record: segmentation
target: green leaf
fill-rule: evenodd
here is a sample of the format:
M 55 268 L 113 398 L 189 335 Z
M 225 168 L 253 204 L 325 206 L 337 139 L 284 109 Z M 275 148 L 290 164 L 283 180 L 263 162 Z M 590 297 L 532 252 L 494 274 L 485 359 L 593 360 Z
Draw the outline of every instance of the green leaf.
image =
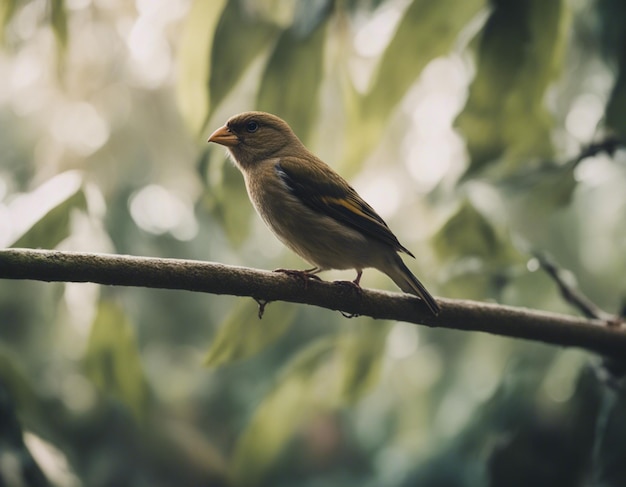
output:
M 86 371 L 88 376 L 100 390 L 115 396 L 131 410 L 138 419 L 145 415 L 148 405 L 148 387 L 142 368 L 133 328 L 128 318 L 122 309 L 110 302 L 101 302 L 91 329 L 85 361 Z
M 13 17 L 17 9 L 18 0 L 2 0 L 0 3 L 0 42 L 4 41 L 4 32 L 7 26 Z
M 295 307 L 281 303 L 271 303 L 267 307 L 261 321 L 258 317 L 258 304 L 252 300 L 245 300 L 234 309 L 221 326 L 208 351 L 204 362 L 206 366 L 215 367 L 238 360 L 243 360 L 256 354 L 275 341 L 287 331 L 295 316 Z
M 278 36 L 281 30 L 275 23 L 255 16 L 244 8 L 243 2 L 236 0 L 230 0 L 225 8 L 215 31 L 211 55 L 211 65 L 209 87 L 211 102 L 210 112 L 211 114 L 239 80 L 248 67 Z
M 374 386 L 378 381 L 385 345 L 385 337 L 390 327 L 373 320 L 368 320 L 348 332 L 337 336 L 322 337 L 300 352 L 284 368 L 274 388 L 268 393 L 254 413 L 253 417 L 237 443 L 231 466 L 231 471 L 236 485 L 251 486 L 261 483 L 265 474 L 271 467 L 300 426 L 315 413 L 337 409 L 346 404 L 353 404 Z
M 436 236 L 434 247 L 441 258 L 453 259 L 460 257 L 476 257 L 487 259 L 497 254 L 499 249 L 498 238 L 494 229 L 481 213 L 477 211 L 470 201 L 465 200 L 455 214 L 449 219 Z
M 211 74 L 211 66 L 210 61 L 215 29 L 225 4 L 227 0 L 195 0 L 192 4 L 184 26 L 180 48 L 177 85 L 177 98 L 180 111 L 190 130 L 194 133 L 198 133 L 202 130 L 210 108 L 210 94 L 207 88 Z
M 257 104 L 260 110 L 274 113 L 287 121 L 298 136 L 306 142 L 316 117 L 318 109 L 317 98 L 323 75 L 324 45 L 325 47 L 327 21 L 321 23 L 308 37 L 300 37 L 295 30 L 287 30 L 282 33 L 268 62 L 263 75 L 258 95 Z
M 65 4 L 65 0 L 48 0 L 49 17 L 50 25 L 55 37 L 57 46 L 57 74 L 61 77 L 65 64 L 65 56 L 67 51 L 68 41 L 68 25 L 67 10 Z
M 521 2 L 506 0 L 493 0 L 494 8 L 484 27 L 478 43 L 478 63 L 476 76 L 471 86 L 469 98 L 465 108 L 457 119 L 456 124 L 465 136 L 471 159 L 468 176 L 503 157 L 505 164 L 500 169 L 505 173 L 532 158 L 537 160 L 552 156 L 551 132 L 553 120 L 544 104 L 546 91 L 561 67 L 565 40 L 568 34 L 569 19 L 568 8 L 562 0 L 545 1 L 541 0 L 532 0 Z
M 34 223 L 18 237 L 11 246 L 29 248 L 53 248 L 70 235 L 71 231 L 71 213 L 76 210 L 86 210 L 87 205 L 82 186 L 82 177 L 75 172 L 67 172 L 55 177 L 24 197 L 30 200 L 28 206 L 32 208 L 44 209 L 45 213 L 34 216 Z M 33 218 L 32 214 L 27 215 L 15 214 L 11 216 L 18 221 L 26 218 Z
M 499 234 L 489 220 L 479 212 L 469 200 L 465 200 L 455 214 L 451 216 L 435 237 L 433 246 L 441 259 L 457 260 L 463 258 L 477 258 L 494 265 L 502 265 L 517 260 L 517 253 L 512 247 L 507 237 Z
M 380 62 L 372 87 L 361 102 L 352 99 L 348 108 L 349 120 L 345 160 L 349 166 L 363 159 L 377 144 L 392 112 L 405 95 L 429 62 L 438 57 L 446 55 L 452 50 L 461 30 L 485 5 L 485 0 L 442 0 L 438 1 L 426 0 L 414 0 L 406 11 Z
M 405 13 L 396 31 L 381 60 L 372 88 L 364 100 L 366 115 L 385 119 L 405 95 L 426 65 L 435 58 L 446 55 L 452 49 L 461 30 L 485 5 L 485 0 L 443 0 L 435 2 L 431 0 L 414 0 Z
M 367 320 L 345 334 L 339 344 L 338 359 L 342 365 L 340 392 L 343 403 L 353 404 L 376 385 L 379 381 L 386 344 L 386 337 L 390 329 L 388 325 L 383 322 L 371 320 Z
M 446 295 L 460 297 L 467 299 L 482 299 L 486 296 L 498 297 L 517 269 L 524 265 L 525 259 L 512 243 L 509 228 L 496 226 L 477 209 L 470 200 L 465 199 L 457 210 L 448 220 L 434 237 L 433 248 L 445 266 L 441 272 L 445 286 L 444 290 Z
M 261 484 L 264 476 L 303 420 L 310 416 L 313 411 L 334 406 L 333 402 L 337 396 L 337 385 L 335 375 L 332 369 L 332 353 L 336 344 L 336 337 L 325 337 L 318 340 L 302 351 L 285 367 L 278 382 L 258 407 L 245 430 L 237 442 L 232 459 L 231 471 L 235 486 L 252 486 Z

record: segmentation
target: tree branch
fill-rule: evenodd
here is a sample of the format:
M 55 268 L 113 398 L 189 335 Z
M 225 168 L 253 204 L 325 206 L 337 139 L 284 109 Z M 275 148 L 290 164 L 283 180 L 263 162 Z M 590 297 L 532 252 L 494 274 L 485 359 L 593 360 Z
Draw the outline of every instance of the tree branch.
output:
M 360 294 L 350 287 L 322 281 L 296 279 L 284 274 L 207 262 L 101 254 L 22 249 L 0 249 L 0 278 L 71 282 L 93 282 L 98 284 L 185 290 L 191 291 L 252 297 L 260 301 L 284 301 L 313 305 L 350 314 L 365 315 L 375 318 L 403 321 L 434 327 L 483 332 L 543 342 L 556 345 L 580 347 L 610 357 L 626 357 L 626 332 L 619 328 L 608 327 L 604 321 L 507 306 L 463 300 L 438 299 L 443 311 L 438 317 L 432 316 L 420 300 L 410 295 L 365 289 Z
M 566 275 L 546 253 L 535 252 L 534 254 L 539 263 L 540 267 L 554 280 L 564 300 L 577 309 L 585 316 L 589 318 L 602 320 L 606 322 L 610 325 L 614 322 L 616 318 L 603 310 L 592 301 L 577 288 L 574 283 L 568 282 Z

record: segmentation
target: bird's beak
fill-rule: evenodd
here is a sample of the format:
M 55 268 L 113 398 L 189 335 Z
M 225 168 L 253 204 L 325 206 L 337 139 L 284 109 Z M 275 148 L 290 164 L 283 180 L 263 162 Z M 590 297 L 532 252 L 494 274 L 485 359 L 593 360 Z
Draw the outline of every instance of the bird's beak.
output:
M 231 131 L 226 125 L 219 128 L 212 133 L 207 142 L 212 142 L 229 147 L 235 146 L 239 144 L 239 140 L 237 136 L 231 132 Z

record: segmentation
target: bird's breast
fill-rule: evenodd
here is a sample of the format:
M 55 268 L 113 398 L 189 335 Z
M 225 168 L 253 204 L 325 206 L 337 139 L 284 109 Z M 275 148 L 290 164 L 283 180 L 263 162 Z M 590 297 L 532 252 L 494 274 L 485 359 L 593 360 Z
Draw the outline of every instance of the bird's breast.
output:
M 307 261 L 321 268 L 328 269 L 341 269 L 375 267 L 377 257 L 380 253 L 378 244 L 369 239 L 357 230 L 351 228 L 342 223 L 307 206 L 291 192 L 287 185 L 276 175 L 273 164 L 264 164 L 265 168 L 257 166 L 252 174 L 245 174 L 246 187 L 250 198 L 256 210 L 268 227 L 283 243 Z

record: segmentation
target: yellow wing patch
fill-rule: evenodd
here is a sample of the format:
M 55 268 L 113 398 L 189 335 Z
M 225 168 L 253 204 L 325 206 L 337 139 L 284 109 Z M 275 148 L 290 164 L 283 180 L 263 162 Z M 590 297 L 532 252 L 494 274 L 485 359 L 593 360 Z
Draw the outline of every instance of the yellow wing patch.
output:
M 381 222 L 374 218 L 370 215 L 364 212 L 361 207 L 356 204 L 352 200 L 340 198 L 324 196 L 320 199 L 326 204 L 332 204 L 339 205 L 356 214 L 373 222 L 380 224 Z

